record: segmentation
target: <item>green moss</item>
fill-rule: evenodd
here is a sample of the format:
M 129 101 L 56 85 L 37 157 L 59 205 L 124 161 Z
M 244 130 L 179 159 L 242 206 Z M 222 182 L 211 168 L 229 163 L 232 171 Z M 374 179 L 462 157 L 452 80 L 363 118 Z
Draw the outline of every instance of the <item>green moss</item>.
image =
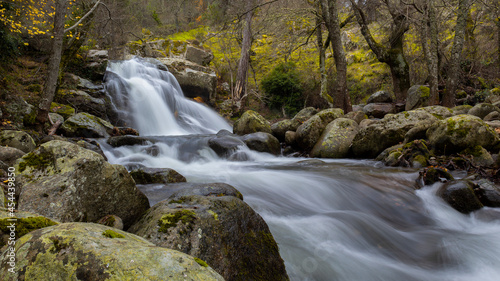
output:
M 428 87 L 424 86 L 420 86 L 420 91 L 422 99 L 423 98 L 428 98 L 430 95 L 430 89 Z
M 471 155 L 475 157 L 481 157 L 483 154 L 483 148 L 481 146 L 477 145 L 478 146 L 470 147 L 468 148 L 463 151 L 462 150 L 462 154 Z
M 194 260 L 199 264 L 204 267 L 208 267 L 208 264 L 204 261 L 198 258 L 194 257 Z
M 35 230 L 49 226 L 56 225 L 57 223 L 47 218 L 43 217 L 29 217 L 25 218 L 17 218 L 17 221 L 15 222 L 16 228 L 16 239 L 23 236 L 28 233 Z M 8 228 L 13 222 L 6 219 L 0 219 L 0 230 L 6 234 L 10 233 L 10 229 Z
M 448 133 L 453 134 L 455 134 L 460 137 L 465 137 L 468 135 L 469 131 L 461 126 L 464 122 L 465 121 L 461 120 L 456 121 L 456 120 L 452 118 L 448 118 L 447 121 L 447 129 Z
M 215 212 L 211 210 L 206 211 L 211 214 L 214 218 L 217 222 L 218 220 L 218 214 Z
M 22 158 L 22 162 L 19 163 L 19 172 L 21 172 L 25 171 L 27 167 L 32 167 L 36 169 L 44 169 L 52 163 L 52 159 L 50 159 L 50 155 L 49 153 L 45 153 L 42 151 L 38 154 L 36 154 L 32 152 L 26 155 Z
M 112 230 L 106 230 L 101 234 L 104 236 L 110 238 L 125 238 L 125 236 L 116 232 Z
M 423 155 L 416 155 L 413 159 L 414 162 L 418 162 L 422 167 L 424 167 L 428 166 L 428 162 L 425 156 Z
M 194 211 L 190 210 L 182 210 L 178 211 L 174 212 L 176 213 L 171 213 L 163 215 L 159 221 L 158 219 L 159 232 L 167 233 L 169 228 L 174 227 L 176 226 L 179 221 L 188 226 L 196 220 L 196 214 Z
M 50 111 L 58 114 L 62 116 L 66 119 L 70 117 L 75 114 L 75 110 L 73 107 L 66 105 L 52 102 L 51 105 Z

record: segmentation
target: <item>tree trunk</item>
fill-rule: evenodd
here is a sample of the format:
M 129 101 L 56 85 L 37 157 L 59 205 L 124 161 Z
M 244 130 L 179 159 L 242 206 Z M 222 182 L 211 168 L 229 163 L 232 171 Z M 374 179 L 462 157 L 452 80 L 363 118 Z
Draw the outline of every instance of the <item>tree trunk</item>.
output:
M 455 93 L 458 86 L 461 59 L 461 55 L 464 43 L 468 11 L 468 0 L 459 0 L 458 14 L 455 29 L 455 33 L 453 45 L 451 52 L 450 61 L 450 66 L 447 72 L 448 76 L 446 88 L 446 92 L 443 98 L 443 105 L 447 107 L 453 107 L 455 104 Z
M 243 100 L 246 96 L 247 74 L 249 65 L 250 57 L 250 51 L 252 40 L 251 25 L 253 14 L 254 1 L 247 1 L 247 12 L 244 26 L 243 31 L 243 36 L 241 52 L 240 59 L 238 67 L 236 85 L 235 85 L 233 98 L 237 105 L 237 108 L 240 109 L 243 105 Z
M 329 40 L 327 40 L 328 44 L 323 44 L 322 30 L 321 26 L 322 22 L 319 17 L 316 18 L 317 34 L 317 43 L 319 51 L 319 65 L 321 78 L 320 81 L 320 96 L 328 102 L 329 107 L 333 107 L 333 100 L 331 96 L 327 92 L 327 83 L 326 60 L 326 49 L 329 44 Z
M 43 90 L 41 94 L 41 99 L 39 105 L 36 121 L 37 121 L 37 130 L 41 132 L 45 123 L 47 122 L 49 109 L 55 95 L 59 74 L 62 51 L 64 32 L 65 16 L 67 8 L 67 0 L 57 0 L 55 4 L 54 26 L 53 33 L 52 48 L 48 66 L 48 71 Z
M 439 84 L 438 59 L 438 35 L 437 20 L 434 0 L 426 0 L 427 4 L 426 16 L 426 21 L 421 29 L 422 33 L 422 44 L 427 64 L 428 73 L 430 89 L 429 105 L 438 105 L 439 103 L 438 82 Z
M 352 108 L 347 86 L 347 64 L 344 50 L 341 38 L 340 27 L 340 22 L 338 18 L 337 4 L 337 0 L 321 0 L 322 10 L 322 14 L 329 32 L 329 36 L 333 50 L 337 73 L 337 87 L 335 96 L 333 100 L 333 105 L 344 110 L 345 113 L 352 111 Z

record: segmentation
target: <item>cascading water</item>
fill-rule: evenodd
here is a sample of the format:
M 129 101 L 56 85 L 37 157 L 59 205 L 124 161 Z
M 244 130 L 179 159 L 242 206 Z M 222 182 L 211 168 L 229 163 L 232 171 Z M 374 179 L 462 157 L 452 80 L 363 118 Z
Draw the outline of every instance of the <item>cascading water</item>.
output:
M 459 214 L 435 195 L 438 184 L 415 191 L 414 184 L 418 174 L 416 170 L 387 168 L 374 161 L 338 160 L 311 161 L 304 159 L 277 157 L 242 149 L 252 161 L 232 162 L 220 158 L 212 150 L 196 140 L 199 136 L 180 136 L 153 144 L 113 148 L 103 145 L 109 162 L 132 166 L 166 167 L 175 169 L 192 182 L 225 182 L 234 186 L 243 193 L 245 199 L 267 222 L 279 246 L 291 280 L 315 280 L 370 281 L 374 280 L 415 281 L 472 280 L 495 281 L 500 279 L 500 209 L 485 208 L 470 215 Z M 180 108 L 167 103 L 174 101 L 179 104 L 182 99 L 178 86 L 171 86 L 177 90 L 175 98 L 165 96 L 164 90 L 161 103 L 149 95 L 140 98 L 146 105 L 137 105 L 131 112 L 136 127 L 142 134 L 165 135 L 206 132 L 194 124 L 199 124 L 211 117 L 198 113 L 190 116 L 191 122 L 177 121 L 172 106 L 181 114 Z M 107 82 L 107 89 L 119 89 L 128 91 L 128 101 L 115 101 L 119 108 L 131 100 L 142 89 L 165 89 L 161 81 L 170 79 L 172 85 L 177 85 L 171 76 L 143 62 L 133 60 L 111 64 L 110 70 L 120 76 L 121 86 L 115 80 Z M 153 204 L 164 199 L 163 190 L 157 186 L 144 186 L 143 190 Z M 212 126 L 204 128 L 212 132 L 229 127 L 224 123 L 209 122 Z M 152 120 L 160 115 L 152 114 L 153 109 L 162 112 L 169 110 L 169 119 Z M 164 126 L 165 120 L 178 122 L 174 130 L 172 125 Z M 146 153 L 153 145 L 156 150 L 155 156 Z

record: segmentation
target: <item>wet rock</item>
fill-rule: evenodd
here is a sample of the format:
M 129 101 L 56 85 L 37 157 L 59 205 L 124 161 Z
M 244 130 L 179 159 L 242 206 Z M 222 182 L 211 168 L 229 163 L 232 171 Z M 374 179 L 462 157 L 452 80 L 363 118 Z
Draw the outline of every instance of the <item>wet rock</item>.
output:
M 395 113 L 394 105 L 389 103 L 370 103 L 363 107 L 363 111 L 365 114 L 374 118 L 382 118 L 386 115 L 390 113 Z
M 468 114 L 471 115 L 476 116 L 482 119 L 486 117 L 489 114 L 493 112 L 495 112 L 500 113 L 500 109 L 498 107 L 491 104 L 485 103 L 479 103 L 481 104 L 476 104 L 474 107 L 469 110 Z
M 148 143 L 150 141 L 147 139 L 142 137 L 130 135 L 125 135 L 127 136 L 117 136 L 108 138 L 107 143 L 112 146 L 114 147 L 118 147 L 128 145 L 132 146 L 133 145 L 144 145 Z
M 240 139 L 251 149 L 256 151 L 270 153 L 270 154 L 279 155 L 281 152 L 281 148 L 279 140 L 271 134 L 262 132 L 256 132 L 258 133 L 247 134 Z
M 268 121 L 261 116 L 261 115 L 254 111 L 248 110 L 234 123 L 233 130 L 235 134 L 240 135 L 244 135 L 253 133 L 258 132 L 272 133 L 271 127 Z
M 419 186 L 421 187 L 425 185 L 431 185 L 437 182 L 447 182 L 451 180 L 454 180 L 454 178 L 451 174 L 446 168 L 437 166 L 432 166 L 434 167 L 428 167 L 419 172 L 419 179 L 416 181 L 419 182 Z
M 236 151 L 229 156 L 228 160 L 230 161 L 234 161 L 238 162 L 243 161 L 248 161 L 252 158 L 246 152 L 242 151 Z
M 345 118 L 338 118 L 328 124 L 320 138 L 312 150 L 311 154 L 313 157 L 332 158 L 344 158 L 348 156 L 352 141 L 357 133 L 359 126 L 354 120 Z
M 309 119 L 297 128 L 296 135 L 296 142 L 300 148 L 306 151 L 310 151 L 318 141 L 327 125 L 332 121 L 338 118 L 343 117 L 343 110 L 336 108 L 332 108 L 330 109 L 326 109 L 321 111 Z
M 283 261 L 279 255 L 278 247 L 264 220 L 239 198 L 222 193 L 216 194 L 209 188 L 203 188 L 201 192 L 195 192 L 185 191 L 155 205 L 145 214 L 141 220 L 131 227 L 129 231 L 138 235 L 144 237 L 158 246 L 175 249 L 202 259 L 213 268 L 227 280 L 288 280 Z M 193 193 L 197 195 L 189 195 Z
M 190 61 L 201 65 L 206 66 L 211 62 L 214 57 L 214 56 L 211 52 L 198 48 L 191 46 L 187 46 L 186 51 L 185 58 Z
M 451 181 L 445 184 L 437 191 L 437 195 L 440 197 L 452 207 L 458 211 L 465 214 L 481 209 L 483 205 L 476 196 L 473 189 L 474 185 L 471 181 L 465 180 L 460 180 L 456 181 Z
M 370 96 L 367 101 L 366 103 L 368 104 L 373 103 L 392 103 L 394 100 L 393 95 L 388 92 L 384 91 L 378 91 Z
M 492 182 L 488 180 L 484 179 L 481 179 L 474 183 L 478 186 L 475 188 L 475 192 L 482 204 L 485 206 L 497 208 L 500 207 L 500 186 L 496 185 Z
M 58 220 L 62 222 L 81 221 L 94 222 L 106 215 L 113 214 L 122 218 L 125 226 L 129 226 L 149 208 L 148 199 L 136 187 L 132 178 L 124 167 L 120 165 L 110 165 L 101 155 L 69 142 L 61 141 L 51 141 L 42 145 L 37 149 L 18 160 L 16 166 L 19 195 L 19 209 L 37 213 L 52 219 Z
M 142 184 L 163 183 L 169 183 L 186 182 L 186 178 L 173 169 L 165 168 L 142 168 L 135 170 L 131 171 L 130 174 L 134 180 L 138 184 Z
M 427 86 L 421 85 L 414 85 L 408 89 L 405 110 L 407 111 L 415 109 L 420 107 L 424 107 L 428 106 L 429 98 L 430 94 L 430 90 Z
M 32 231 L 46 227 L 52 226 L 58 224 L 58 222 L 34 213 L 29 212 L 21 211 L 14 212 L 14 216 L 11 216 L 11 212 L 7 211 L 7 209 L 0 209 L 0 250 L 8 243 L 11 232 L 11 228 L 8 227 L 15 221 L 15 238 L 18 239 L 28 233 Z M 0 195 L 4 195 L 1 191 Z
M 431 153 L 428 149 L 427 144 L 425 140 L 415 140 L 411 142 L 403 145 L 397 145 L 387 149 L 378 156 L 377 159 L 382 159 L 382 162 L 388 166 L 394 166 L 407 167 L 420 168 L 428 166 Z
M 32 137 L 27 133 L 23 131 L 7 130 L 2 130 L 0 133 L 0 145 L 5 146 L 16 148 L 26 153 L 30 152 L 36 148 L 36 145 Z
M 25 152 L 19 149 L 12 147 L 0 146 L 0 160 L 10 166 L 11 165 L 19 158 L 26 154 Z
M 108 137 L 113 131 L 113 126 L 108 122 L 100 118 L 90 114 L 86 113 L 79 113 L 73 116 L 72 116 L 65 121 L 61 127 L 61 129 L 66 136 L 71 137 L 78 137 L 99 138 Z
M 483 121 L 478 117 L 470 115 L 457 115 L 434 123 L 428 130 L 426 134 L 432 146 L 438 151 L 449 154 L 463 150 L 469 147 L 473 147 L 478 145 L 488 149 L 493 148 L 496 144 L 500 142 L 500 139 L 497 133 Z
M 9 258 L 6 251 L 1 257 L 0 266 L 2 275 L 6 281 L 23 280 L 163 280 L 188 280 L 225 280 L 204 262 L 204 261 L 171 249 L 156 247 L 151 243 L 138 236 L 116 229 L 97 224 L 85 223 L 66 223 L 30 232 L 17 242 L 15 253 L 18 258 L 16 265 L 16 274 L 7 273 Z
M 208 141 L 208 146 L 213 150 L 214 150 L 219 157 L 228 157 L 242 146 L 245 146 L 245 143 L 237 137 L 228 135 L 226 136 L 219 137 L 219 136 L 213 138 Z
M 182 197 L 194 195 L 207 196 L 217 197 L 224 196 L 232 196 L 237 198 L 243 200 L 243 195 L 235 188 L 229 184 L 221 183 L 182 183 L 175 185 L 179 190 L 173 193 L 169 197 L 170 200 L 180 200 Z

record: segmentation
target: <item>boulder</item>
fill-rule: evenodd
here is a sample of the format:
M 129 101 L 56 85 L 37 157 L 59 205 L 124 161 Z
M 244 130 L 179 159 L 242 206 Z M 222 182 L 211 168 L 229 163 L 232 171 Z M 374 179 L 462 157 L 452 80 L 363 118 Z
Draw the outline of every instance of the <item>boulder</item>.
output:
M 453 181 L 455 179 L 454 178 L 449 171 L 445 168 L 438 166 L 433 166 L 425 168 L 423 170 L 419 172 L 419 178 L 417 181 L 419 189 L 425 185 L 431 185 L 437 182 L 445 183 L 449 181 Z
M 353 141 L 352 147 L 352 151 L 355 157 L 366 158 L 374 158 L 381 153 L 384 149 L 397 144 L 403 141 L 407 132 L 422 121 L 426 120 L 437 121 L 438 119 L 432 115 L 424 111 L 414 111 L 403 112 L 396 114 L 389 114 L 379 121 L 368 125 L 365 127 L 360 124 L 360 129 Z
M 485 102 L 488 103 L 493 104 L 499 102 L 500 102 L 500 88 L 495 88 L 490 90 L 490 93 L 487 98 L 486 96 Z
M 143 145 L 147 144 L 149 140 L 145 138 L 137 136 L 131 135 L 126 135 L 124 136 L 116 136 L 108 138 L 107 143 L 113 147 L 118 147 L 128 145 Z
M 381 160 L 385 165 L 390 166 L 396 166 L 407 167 L 420 168 L 429 166 L 429 161 L 431 154 L 427 146 L 426 140 L 415 140 L 403 145 L 396 145 L 383 151 L 377 158 Z
M 293 126 L 291 130 L 294 131 L 303 123 L 309 119 L 313 116 L 318 113 L 318 110 L 313 107 L 307 107 L 301 110 L 292 118 Z
M 492 112 L 491 112 L 482 119 L 485 121 L 495 121 L 500 120 L 500 112 L 494 111 Z
M 233 128 L 234 133 L 238 135 L 244 135 L 253 133 L 258 132 L 272 133 L 271 127 L 268 121 L 255 111 L 248 110 L 234 123 Z
M 108 50 L 99 50 L 93 49 L 88 51 L 86 63 L 83 67 L 87 74 L 88 72 L 88 78 L 94 81 L 102 81 L 107 67 L 109 56 Z
M 338 118 L 343 117 L 343 110 L 338 108 L 333 108 L 327 109 L 321 111 L 306 121 L 296 129 L 296 142 L 300 148 L 306 151 L 310 151 L 318 141 L 327 125 L 332 121 Z
M 317 143 L 312 150 L 311 154 L 313 157 L 332 158 L 344 158 L 348 156 L 352 141 L 357 133 L 359 126 L 354 120 L 345 118 L 338 118 L 328 124 Z
M 3 210 L 0 209 L 0 249 L 8 244 L 11 232 L 11 228 L 8 227 L 15 221 L 15 239 L 18 239 L 28 233 L 35 230 L 46 227 L 58 224 L 58 222 L 52 220 L 37 214 L 29 212 L 21 211 L 14 212 L 14 216 L 11 216 L 11 213 L 5 209 Z M 0 194 L 1 195 L 4 193 L 0 192 Z
M 23 131 L 7 130 L 2 130 L 0 133 L 0 145 L 15 148 L 27 153 L 35 149 L 36 145 L 32 137 L 27 133 Z
M 488 125 L 478 117 L 470 115 L 457 115 L 434 123 L 428 130 L 426 134 L 432 146 L 437 150 L 449 154 L 461 151 L 467 148 L 479 145 L 487 149 L 490 149 L 500 142 L 500 139 L 497 133 Z
M 473 189 L 474 185 L 471 181 L 465 180 L 459 180 L 455 181 L 451 181 L 446 183 L 437 191 L 437 195 L 440 197 L 452 207 L 458 211 L 465 214 L 481 209 L 483 205 L 476 196 Z
M 414 85 L 408 89 L 405 110 L 409 111 L 417 108 L 422 107 L 428 106 L 430 91 L 429 87 L 421 85 Z
M 64 117 L 56 113 L 49 113 L 48 115 L 50 120 L 55 124 L 55 123 L 60 122 L 62 124 L 64 121 Z
M 285 137 L 285 133 L 288 131 L 295 131 L 296 129 L 297 128 L 293 129 L 293 123 L 291 119 L 286 119 L 273 123 L 271 126 L 271 130 L 273 135 L 280 141 L 284 141 Z
M 90 81 L 86 79 L 70 73 L 69 76 L 73 81 L 73 83 L 77 85 L 77 88 L 82 89 L 94 91 L 103 89 L 103 86 L 101 85 L 96 85 Z M 104 74 L 103 72 L 102 75 Z
M 281 152 L 281 148 L 279 140 L 271 134 L 263 132 L 256 132 L 258 133 L 247 134 L 240 139 L 251 149 L 256 151 L 270 153 L 270 154 L 279 155 Z
M 469 110 L 468 114 L 471 115 L 476 116 L 482 119 L 486 117 L 489 114 L 493 112 L 495 112 L 500 113 L 500 109 L 498 107 L 491 104 L 485 103 L 479 103 L 481 104 L 476 104 L 474 107 Z
M 99 138 L 108 137 L 113 131 L 113 126 L 108 122 L 100 118 L 85 112 L 83 113 L 79 113 L 70 117 L 62 124 L 61 129 L 67 137 L 80 137 Z
M 368 99 L 366 103 L 368 104 L 373 103 L 392 103 L 394 100 L 393 95 L 388 92 L 381 90 L 383 91 L 379 91 L 371 95 Z
M 370 103 L 363 107 L 363 111 L 365 114 L 374 118 L 382 118 L 387 114 L 391 113 L 395 113 L 395 109 L 393 104 L 387 103 Z
M 481 179 L 474 183 L 476 184 L 475 192 L 481 202 L 484 206 L 496 208 L 500 207 L 500 186 L 496 185 L 492 182 L 485 179 Z
M 227 135 L 223 136 L 217 136 L 208 140 L 208 146 L 220 157 L 226 158 L 228 157 L 233 153 L 237 151 L 239 147 L 245 146 L 245 143 L 240 139 L 235 136 Z
M 455 107 L 454 107 L 450 109 L 452 113 L 452 115 L 455 115 L 468 114 L 469 110 L 473 108 L 472 107 L 471 105 L 460 105 Z
M 207 66 L 208 66 L 211 61 L 213 60 L 214 56 L 210 51 L 208 51 L 198 48 L 191 46 L 187 46 L 185 56 L 186 60 L 193 62 L 200 65 Z
M 440 106 L 434 105 L 436 106 L 430 106 L 422 107 L 415 110 L 420 111 L 424 111 L 431 114 L 439 119 L 444 119 L 453 116 L 453 111 L 446 107 Z
M 227 280 L 288 280 L 283 261 L 280 257 L 278 247 L 264 220 L 244 202 L 235 196 L 231 196 L 224 192 L 217 194 L 210 192 L 210 188 L 202 188 L 203 192 L 193 191 L 183 189 L 181 194 L 174 194 L 170 198 L 155 205 L 144 215 L 142 219 L 131 227 L 129 231 L 145 238 L 159 246 L 178 250 L 199 258 L 203 260 Z
M 493 166 L 495 163 L 490 153 L 484 148 L 478 145 L 479 146 L 470 147 L 462 151 L 460 154 L 465 155 L 470 155 L 471 157 L 471 163 L 476 166 L 481 166 L 486 167 Z
M 137 184 L 168 183 L 186 182 L 186 178 L 173 169 L 165 168 L 142 168 L 134 170 L 129 173 Z
M 368 118 L 368 116 L 362 111 L 352 111 L 348 113 L 343 117 L 351 119 L 355 121 L 359 124 L 364 120 Z
M 296 132 L 294 131 L 287 131 L 285 134 L 285 142 L 286 144 L 291 146 L 295 146 L 296 140 Z
M 0 146 L 0 161 L 1 161 L 9 165 L 13 165 L 16 160 L 26 154 L 25 152 L 19 149 L 12 147 Z
M 106 215 L 116 215 L 123 219 L 125 226 L 129 226 L 149 208 L 148 198 L 136 188 L 135 183 L 125 168 L 120 165 L 110 165 L 101 155 L 69 142 L 61 141 L 50 141 L 42 145 L 37 149 L 18 160 L 16 166 L 19 195 L 19 210 L 30 211 L 62 222 L 81 221 L 94 222 Z
M 113 215 L 107 215 L 97 221 L 98 224 L 100 224 L 111 227 L 116 228 L 120 230 L 123 230 L 123 226 L 124 227 L 122 219 L 117 216 Z
M 221 280 L 225 280 L 202 260 L 174 250 L 157 247 L 140 237 L 117 229 L 97 224 L 87 223 L 65 223 L 31 232 L 17 241 L 14 253 L 17 258 L 15 274 L 8 273 L 9 263 L 8 251 L 4 252 L 0 258 L 1 273 L 5 281 L 24 280 L 168 280 Z
M 69 104 L 73 106 L 77 110 L 81 112 L 86 112 L 90 114 L 94 115 L 100 118 L 107 119 L 107 113 L 106 101 L 102 98 L 95 98 L 90 95 L 86 92 L 81 90 L 60 90 L 56 96 L 55 101 L 62 104 Z
M 405 134 L 404 141 L 403 141 L 405 144 L 418 139 L 425 139 L 427 130 L 433 125 L 436 120 L 423 120 L 419 122 Z
M 67 119 L 75 114 L 75 109 L 72 107 L 68 105 L 56 103 L 52 102 L 54 103 L 51 103 L 50 111 L 61 116 L 65 119 Z

